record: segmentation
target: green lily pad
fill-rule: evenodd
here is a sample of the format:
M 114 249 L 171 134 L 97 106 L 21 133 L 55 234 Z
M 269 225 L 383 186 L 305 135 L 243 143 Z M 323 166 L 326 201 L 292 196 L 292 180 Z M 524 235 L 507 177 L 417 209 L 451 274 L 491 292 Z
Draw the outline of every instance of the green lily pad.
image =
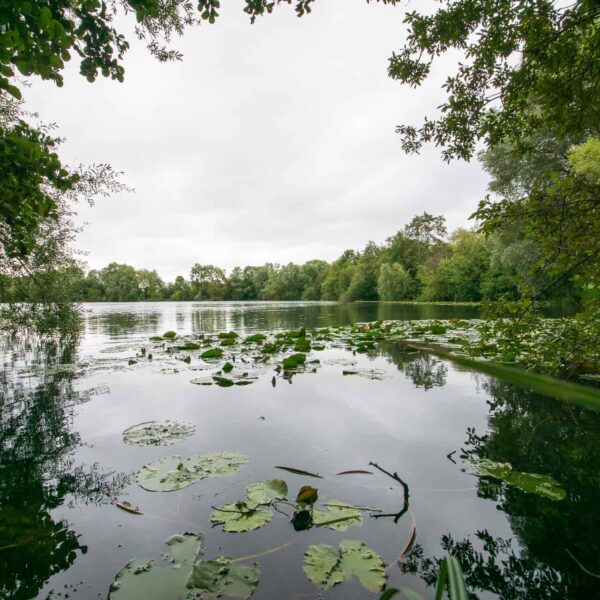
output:
M 259 334 L 254 334 L 245 338 L 244 343 L 261 343 L 265 340 L 267 336 L 263 334 L 257 333 Z
M 186 583 L 194 562 L 201 549 L 201 537 L 195 534 L 174 535 L 165 542 L 169 547 L 169 554 L 168 563 L 163 566 L 156 566 L 153 560 L 146 558 L 135 558 L 118 572 L 109 591 L 109 600 L 136 600 L 140 598 L 147 600 L 164 600 L 168 598 L 184 598 L 187 593 Z
M 211 522 L 223 524 L 223 531 L 228 532 L 245 532 L 257 529 L 265 525 L 271 521 L 274 515 L 271 509 L 264 509 L 250 508 L 244 501 L 225 505 L 214 511 L 211 517 Z
M 176 332 L 172 331 L 168 331 L 163 334 L 163 338 L 170 339 L 175 339 L 177 336 Z
M 306 354 L 297 353 L 299 354 L 294 354 L 290 356 L 283 359 L 282 364 L 284 369 L 287 370 L 291 369 L 295 369 L 304 364 L 306 359 Z
M 260 483 L 256 483 L 251 485 L 246 488 L 246 505 L 250 508 L 256 508 L 258 505 L 269 504 L 275 500 L 279 500 L 286 499 L 288 492 L 288 487 L 285 481 L 278 479 L 274 479 Z
M 551 500 L 558 501 L 563 500 L 566 496 L 567 492 L 553 479 L 549 476 L 531 473 L 525 473 L 512 470 L 510 463 L 501 463 L 485 459 L 475 462 L 470 462 L 464 471 L 479 477 L 492 477 L 503 481 L 512 486 L 516 487 L 525 492 L 529 493 L 533 493 Z
M 340 552 L 342 572 L 345 580 L 350 580 L 355 576 L 359 579 L 360 583 L 368 590 L 372 592 L 377 592 L 381 590 L 385 584 L 386 576 L 385 565 L 382 557 L 367 546 L 363 542 L 351 540 L 343 540 L 340 544 Z
M 223 365 L 222 369 L 224 373 L 230 373 L 233 369 L 234 368 L 232 364 L 228 362 L 227 362 Z
M 524 473 L 513 471 L 506 481 L 510 485 L 517 487 L 522 490 L 529 493 L 534 493 L 540 496 L 556 501 L 562 500 L 566 497 L 567 493 L 557 482 L 548 476 L 537 474 Z
M 212 560 L 197 560 L 194 564 L 193 569 L 187 580 L 187 587 L 192 590 L 199 590 L 202 598 L 217 598 L 223 596 L 239 598 L 246 600 L 252 595 L 260 580 L 260 570 L 256 564 L 248 565 L 232 564 L 230 558 L 222 556 Z
M 303 568 L 304 572 L 310 581 L 322 589 L 327 590 L 337 584 L 341 583 L 344 579 L 340 564 L 338 552 L 332 547 L 326 544 L 310 545 L 304 555 Z
M 325 503 L 326 509 L 315 509 L 313 512 L 313 521 L 316 526 L 326 527 L 338 531 L 346 531 L 349 527 L 362 525 L 362 513 L 355 507 L 338 500 L 332 500 Z
M 218 334 L 218 338 L 221 339 L 235 339 L 239 336 L 236 332 L 232 331 L 228 332 L 221 332 Z
M 298 338 L 294 346 L 294 351 L 299 352 L 309 352 L 311 349 L 311 341 L 305 338 Z
M 141 487 L 149 491 L 172 491 L 182 489 L 204 478 L 222 476 L 235 472 L 249 459 L 245 456 L 236 453 L 219 452 L 193 456 L 184 460 L 178 456 L 170 456 L 159 459 L 141 468 L 137 475 L 137 480 Z
M 195 430 L 195 426 L 189 424 L 167 421 L 162 422 L 154 421 L 137 424 L 123 431 L 123 441 L 128 444 L 133 445 L 149 445 L 164 446 L 173 444 L 193 434 Z
M 304 556 L 303 569 L 309 580 L 322 589 L 326 590 L 343 581 L 348 581 L 356 577 L 365 588 L 373 593 L 381 590 L 385 584 L 386 578 L 385 566 L 382 557 L 360 541 L 344 540 L 339 545 L 339 553 L 331 546 L 323 544 L 309 546 Z
M 196 350 L 199 350 L 201 346 L 198 344 L 194 342 L 186 342 L 185 344 L 177 346 L 175 347 L 179 350 L 186 351 Z
M 201 358 L 204 359 L 212 359 L 221 358 L 223 355 L 223 350 L 219 348 L 212 348 L 205 351 L 201 354 Z
M 470 462 L 465 469 L 465 472 L 480 477 L 493 477 L 498 479 L 505 480 L 510 474 L 512 470 L 512 467 L 510 463 L 504 463 L 483 459 L 476 462 Z
M 213 380 L 218 386 L 223 387 L 230 387 L 236 384 L 235 383 L 232 379 L 230 379 L 225 377 L 213 375 Z
M 213 375 L 212 378 L 214 382 L 221 387 L 230 387 L 234 385 L 241 386 L 249 385 L 255 382 L 258 378 L 253 376 L 249 376 L 247 373 L 244 373 L 240 375 L 230 375 L 229 377 L 225 377 L 217 375 Z

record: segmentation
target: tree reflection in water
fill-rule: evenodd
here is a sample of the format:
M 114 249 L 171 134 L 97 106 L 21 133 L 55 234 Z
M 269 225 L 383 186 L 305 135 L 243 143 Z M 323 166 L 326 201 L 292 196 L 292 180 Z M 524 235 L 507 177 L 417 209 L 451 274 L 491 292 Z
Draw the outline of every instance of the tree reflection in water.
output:
M 446 362 L 430 354 L 417 351 L 410 350 L 398 343 L 390 342 L 380 342 L 381 351 L 380 355 L 385 358 L 391 363 L 397 366 L 398 370 L 406 375 L 413 383 L 417 388 L 421 388 L 427 390 L 437 387 L 443 387 L 446 383 L 448 371 Z
M 106 503 L 121 490 L 126 481 L 126 476 L 100 470 L 97 465 L 86 466 L 75 464 L 72 454 L 80 442 L 79 435 L 72 431 L 72 411 L 74 406 L 88 398 L 75 390 L 71 373 L 47 374 L 45 367 L 52 364 L 73 362 L 75 340 L 64 342 L 20 338 L 11 340 L 10 347 L 2 348 L 3 366 L 0 382 L 0 564 L 0 597 L 18 600 L 35 597 L 48 579 L 54 574 L 66 569 L 76 560 L 78 554 L 87 551 L 67 522 L 53 517 L 52 510 L 66 503 Z
M 483 384 L 490 395 L 489 432 L 479 435 L 469 428 L 462 456 L 463 460 L 487 459 L 511 463 L 516 471 L 550 475 L 567 490 L 567 497 L 561 501 L 554 501 L 522 491 L 492 478 L 479 478 L 477 496 L 497 502 L 497 508 L 506 514 L 514 534 L 514 539 L 495 538 L 484 529 L 458 541 L 445 534 L 440 542 L 442 550 L 457 557 L 461 563 L 472 598 L 478 598 L 480 593 L 491 592 L 503 599 L 598 598 L 600 580 L 585 572 L 571 556 L 576 558 L 590 573 L 600 573 L 600 522 L 597 509 L 600 492 L 600 415 L 536 395 L 497 380 L 488 380 Z M 425 556 L 422 547 L 417 545 L 401 566 L 403 572 L 418 574 L 429 586 L 436 582 L 441 558 Z

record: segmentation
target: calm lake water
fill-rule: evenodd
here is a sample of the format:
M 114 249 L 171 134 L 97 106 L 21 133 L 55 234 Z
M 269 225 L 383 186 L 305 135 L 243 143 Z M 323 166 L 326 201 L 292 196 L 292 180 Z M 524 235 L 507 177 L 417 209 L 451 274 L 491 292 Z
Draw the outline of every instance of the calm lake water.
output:
M 234 330 L 240 333 L 322 327 L 381 319 L 477 318 L 477 308 L 375 304 L 287 303 L 141 303 L 85 305 L 84 331 L 77 345 L 43 347 L 28 339 L 3 341 L 0 418 L 0 599 L 55 598 L 106 598 L 116 573 L 134 557 L 161 558 L 165 540 L 175 533 L 194 532 L 204 534 L 204 558 L 254 556 L 262 574 L 253 599 L 377 599 L 354 579 L 321 593 L 303 574 L 303 557 L 308 545 L 326 543 L 337 548 L 341 539 L 361 540 L 382 556 L 388 566 L 388 584 L 433 598 L 437 560 L 450 551 L 460 559 L 474 598 L 589 599 L 600 597 L 600 580 L 584 572 L 600 573 L 600 417 L 420 353 L 408 354 L 391 341 L 363 355 L 336 348 L 309 354 L 321 362 L 317 371 L 273 380 L 273 365 L 267 365 L 255 384 L 225 388 L 190 384 L 190 380 L 207 372 L 196 350 L 189 365 L 174 355 L 152 360 L 137 356 L 142 346 L 150 347 L 149 337 L 173 330 L 182 335 Z M 242 499 L 246 485 L 279 477 L 287 482 L 292 500 L 302 485 L 314 485 L 323 501 L 336 498 L 357 506 L 375 507 L 392 516 L 377 518 L 363 514 L 363 525 L 341 533 L 324 527 L 295 532 L 286 505 L 267 526 L 247 533 L 226 533 L 210 524 L 211 508 Z M 249 461 L 242 470 L 225 477 L 205 479 L 178 492 L 148 492 L 137 485 L 135 474 L 146 463 L 173 454 L 187 456 L 222 450 L 243 453 Z M 512 465 L 515 471 L 550 476 L 566 490 L 566 498 L 557 502 L 490 478 L 479 478 L 464 472 L 465 461 L 485 458 Z M 170 419 L 195 425 L 194 435 L 166 448 L 123 444 L 122 430 L 141 422 Z M 377 369 L 385 376 L 380 380 L 342 374 L 346 368 Z M 410 489 L 407 504 L 400 484 L 371 466 L 372 462 L 399 476 Z M 275 469 L 277 464 L 326 475 L 320 480 Z M 144 515 L 129 514 L 114 506 L 115 499 L 137 505 Z M 412 551 L 396 563 L 414 528 L 417 536 Z M 343 470 L 369 469 L 373 474 L 334 475 Z

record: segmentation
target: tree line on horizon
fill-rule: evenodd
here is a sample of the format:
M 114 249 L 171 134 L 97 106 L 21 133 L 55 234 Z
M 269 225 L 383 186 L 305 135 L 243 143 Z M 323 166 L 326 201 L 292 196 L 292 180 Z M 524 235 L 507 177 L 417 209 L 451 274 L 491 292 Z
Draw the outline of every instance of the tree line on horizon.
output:
M 518 299 L 525 287 L 540 286 L 540 282 L 531 281 L 531 273 L 539 252 L 531 241 L 516 232 L 489 235 L 470 229 L 460 228 L 448 236 L 444 217 L 425 213 L 413 218 L 407 225 L 380 245 L 370 241 L 362 251 L 347 250 L 336 260 L 330 263 L 317 259 L 300 264 L 290 263 L 283 265 L 269 263 L 259 266 L 236 267 L 228 274 L 220 267 L 210 264 L 193 264 L 188 278 L 178 275 L 173 282 L 165 282 L 155 270 L 141 269 L 114 262 L 99 270 L 85 271 L 79 266 L 63 270 L 59 279 L 61 300 L 118 302 L 152 300 L 200 301 L 231 300 L 251 300 L 414 301 L 440 301 L 463 302 L 494 301 L 501 299 Z M 47 281 L 41 287 L 36 277 L 5 278 L 1 286 L 5 302 L 36 301 L 38 293 L 47 295 Z M 571 285 L 561 289 L 561 293 L 577 294 L 575 287 Z
M 165 284 L 155 273 L 115 264 L 85 274 L 73 247 L 79 230 L 75 217 L 78 203 L 92 201 L 127 189 L 111 164 L 67 165 L 61 156 L 62 137 L 27 108 L 24 99 L 30 80 L 37 77 L 61 85 L 67 62 L 78 62 L 81 75 L 91 82 L 102 76 L 122 82 L 125 72 L 123 60 L 134 33 L 161 62 L 183 58 L 169 42 L 200 22 L 210 25 L 219 19 L 219 0 L 200 0 L 197 9 L 188 0 L 58 0 L 52 3 L 14 0 L 0 14 L 0 250 L 0 304 L 0 322 L 11 327 L 29 326 L 49 331 L 60 328 L 69 301 L 87 299 L 322 299 L 345 300 L 394 299 L 456 300 L 506 299 L 512 314 L 528 312 L 542 300 L 573 292 L 583 295 L 586 327 L 596 330 L 600 321 L 600 59 L 600 6 L 597 0 L 579 0 L 567 5 L 550 0 L 531 2 L 504 0 L 499 2 L 443 1 L 432 11 L 408 10 L 403 17 L 406 28 L 388 62 L 388 77 L 414 89 L 428 80 L 436 60 L 449 55 L 448 78 L 442 86 L 443 98 L 437 110 L 396 126 L 403 151 L 417 154 L 426 144 L 436 145 L 445 161 L 480 159 L 490 177 L 489 192 L 476 209 L 477 232 L 461 231 L 428 240 L 414 235 L 409 225 L 382 244 L 369 243 L 362 252 L 348 251 L 331 264 L 312 261 L 303 265 L 267 265 L 235 269 L 228 275 L 214 265 L 194 265 L 190 275 Z M 301 18 L 317 0 L 244 0 L 243 9 L 252 21 L 275 12 L 278 5 L 292 4 Z M 400 5 L 399 0 L 378 0 L 379 4 Z M 515 333 L 522 331 L 523 319 L 515 320 Z

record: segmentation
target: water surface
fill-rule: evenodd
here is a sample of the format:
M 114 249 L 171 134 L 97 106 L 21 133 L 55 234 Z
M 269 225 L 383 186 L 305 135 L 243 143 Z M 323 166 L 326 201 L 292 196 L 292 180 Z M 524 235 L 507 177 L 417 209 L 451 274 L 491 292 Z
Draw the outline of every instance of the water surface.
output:
M 4 340 L 0 437 L 0 598 L 104 598 L 119 568 L 136 556 L 159 557 L 169 536 L 187 531 L 204 533 L 204 557 L 255 555 L 262 573 L 255 599 L 377 598 L 354 581 L 320 594 L 302 571 L 303 556 L 309 544 L 326 543 L 336 547 L 342 539 L 363 540 L 390 564 L 388 586 L 408 588 L 432 599 L 437 560 L 450 551 L 458 557 L 467 575 L 470 591 L 478 598 L 598 598 L 599 580 L 585 573 L 573 557 L 591 572 L 600 573 L 599 491 L 600 420 L 597 416 L 424 354 L 406 354 L 397 344 L 387 343 L 363 356 L 339 348 L 311 353 L 321 361 L 319 370 L 272 383 L 273 371 L 268 364 L 257 383 L 243 387 L 222 388 L 191 385 L 203 364 L 194 352 L 189 366 L 175 357 L 151 361 L 135 356 L 150 337 L 172 329 L 182 335 L 234 330 L 245 333 L 388 319 L 477 318 L 477 308 L 380 304 L 288 303 L 141 303 L 86 305 L 83 334 L 77 345 L 42 346 L 29 339 Z M 315 485 L 322 500 L 338 498 L 356 505 L 377 507 L 399 517 L 365 518 L 363 525 L 342 533 L 324 529 L 296 532 L 286 517 L 278 514 L 270 524 L 254 532 L 231 534 L 210 525 L 211 508 L 241 499 L 247 484 L 276 477 L 285 479 L 293 496 L 302 485 Z M 229 477 L 203 480 L 179 492 L 149 493 L 137 485 L 134 473 L 146 463 L 171 454 L 185 456 L 220 450 L 235 451 L 249 456 L 248 466 Z M 480 479 L 461 470 L 468 458 L 510 462 L 515 470 L 552 476 L 567 492 L 566 499 L 556 502 L 488 478 Z M 170 447 L 137 447 L 123 444 L 122 430 L 141 421 L 168 419 L 194 423 L 195 435 Z M 342 375 L 346 363 L 386 373 L 382 381 Z M 368 465 L 371 461 L 398 475 L 409 487 L 408 511 L 400 485 Z M 273 469 L 275 465 L 289 465 L 329 476 L 321 481 Z M 138 505 L 144 516 L 126 514 L 111 503 L 116 498 Z M 395 562 L 415 526 L 417 543 L 399 566 Z M 370 469 L 376 474 L 333 476 L 347 469 Z M 74 365 L 61 370 L 47 368 L 47 364 Z

